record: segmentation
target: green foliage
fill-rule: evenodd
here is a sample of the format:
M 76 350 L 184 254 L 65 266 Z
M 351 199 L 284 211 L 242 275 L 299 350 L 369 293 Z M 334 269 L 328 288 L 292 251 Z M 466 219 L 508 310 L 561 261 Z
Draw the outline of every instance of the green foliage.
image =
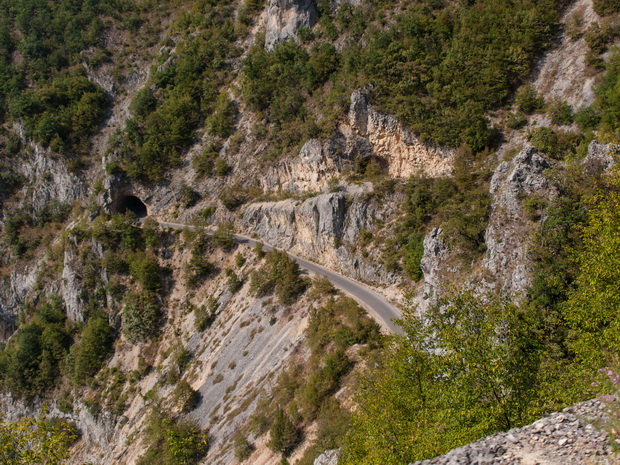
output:
M 69 362 L 70 360 L 71 373 L 73 380 L 79 384 L 83 384 L 94 376 L 101 368 L 105 360 L 112 351 L 114 338 L 112 329 L 108 323 L 107 318 L 102 314 L 96 314 L 90 317 L 82 333 L 81 340 L 71 348 Z
M 146 439 L 149 444 L 147 451 L 139 458 L 137 465 L 196 465 L 207 452 L 209 439 L 207 434 L 191 422 L 183 421 L 176 422 L 156 410 L 151 416 L 146 433 Z
M 157 257 L 149 253 L 138 252 L 129 256 L 129 269 L 132 276 L 141 286 L 143 290 L 152 293 L 158 293 L 161 289 L 161 281 L 160 277 L 161 271 Z
M 159 326 L 159 322 L 161 314 L 160 303 L 157 295 L 150 291 L 146 290 L 141 292 L 131 292 L 125 297 L 123 311 L 121 317 L 121 325 L 123 334 L 131 341 L 135 343 L 144 341 L 154 336 Z
M 547 108 L 547 112 L 550 117 L 553 124 L 560 125 L 569 125 L 573 123 L 574 116 L 572 108 L 569 104 L 560 100 L 553 100 L 548 104 Z
M 517 93 L 515 98 L 515 102 L 519 110 L 525 113 L 529 114 L 543 109 L 545 104 L 544 99 L 545 98 L 539 97 L 537 93 L 531 84 L 526 84 L 519 89 Z
M 369 371 L 358 394 L 360 407 L 353 416 L 352 427 L 344 452 L 343 463 L 368 464 L 380 463 L 399 464 L 439 455 L 455 447 L 499 429 L 508 429 L 521 423 L 527 418 L 528 408 L 535 398 L 535 371 L 540 351 L 528 330 L 528 315 L 512 304 L 491 298 L 484 302 L 468 293 L 462 293 L 440 303 L 420 319 L 408 314 L 404 321 L 405 336 L 395 340 L 382 356 L 383 363 Z
M 620 141 L 620 136 L 617 131 L 620 127 L 620 54 L 617 53 L 612 55 L 607 65 L 607 71 L 601 84 L 597 90 L 597 101 L 596 105 L 601 113 L 601 117 L 600 128 L 604 134 L 613 141 Z
M 2 370 L 2 379 L 5 384 L 14 394 L 29 397 L 53 388 L 56 384 L 61 371 L 61 367 L 68 352 L 71 340 L 66 328 L 66 319 L 64 305 L 61 299 L 56 296 L 50 296 L 38 305 L 30 321 L 19 328 L 11 341 L 0 354 L 0 366 Z
M 200 194 L 187 184 L 182 183 L 180 188 L 179 195 L 179 201 L 182 207 L 189 208 L 195 205 L 201 198 Z
M 87 143 L 89 137 L 93 135 L 102 121 L 109 103 L 107 95 L 99 86 L 93 83 L 82 74 L 77 73 L 60 76 L 51 81 L 49 85 L 22 93 L 13 103 L 12 111 L 16 116 L 24 119 L 26 127 L 38 142 L 46 147 L 50 146 L 54 151 L 63 151 L 70 148 L 85 152 L 88 148 Z
M 226 93 L 220 93 L 216 100 L 213 114 L 207 119 L 206 124 L 210 134 L 226 139 L 234 133 L 236 120 L 236 109 L 235 105 L 228 97 Z
M 226 269 L 226 273 L 228 277 L 227 280 L 227 287 L 229 291 L 233 294 L 237 293 L 242 287 L 244 283 L 244 281 L 238 277 L 238 276 L 232 269 Z
M 386 240 L 383 255 L 386 266 L 391 270 L 403 269 L 412 280 L 419 280 L 422 276 L 420 262 L 423 251 L 423 240 L 432 225 L 442 227 L 445 236 L 466 260 L 485 251 L 484 234 L 490 210 L 490 200 L 487 184 L 488 172 L 484 169 L 476 168 L 479 161 L 467 149 L 461 150 L 455 162 L 455 172 L 453 178 L 411 178 L 404 188 L 406 198 L 404 215 L 395 229 L 395 234 Z
M 249 442 L 245 436 L 238 436 L 235 440 L 234 447 L 235 457 L 239 462 L 243 462 L 247 460 L 251 455 L 256 448 Z
M 216 316 L 215 311 L 217 308 L 217 302 L 211 297 L 213 303 L 214 301 L 213 309 L 207 306 L 203 305 L 199 307 L 194 307 L 194 316 L 195 320 L 194 326 L 197 331 L 201 332 L 210 327 L 214 321 Z
M 275 416 L 274 421 L 270 429 L 270 440 L 268 443 L 268 447 L 275 452 L 279 452 L 287 456 L 295 447 L 301 438 L 301 435 L 299 430 L 289 417 L 282 409 L 277 409 Z
M 234 211 L 249 200 L 248 193 L 243 189 L 238 186 L 229 186 L 222 189 L 219 198 L 226 209 L 230 211 Z
M 7 465 L 34 465 L 38 464 L 55 465 L 63 465 L 69 458 L 69 448 L 77 437 L 75 430 L 66 422 L 55 422 L 47 420 L 42 416 L 37 419 L 30 417 L 24 417 L 11 422 L 3 420 L 0 424 L 0 463 Z
M 620 12 L 620 1 L 616 0 L 594 0 L 594 8 L 597 13 L 604 16 L 614 14 Z
M 178 382 L 172 394 L 172 401 L 178 411 L 182 413 L 188 413 L 194 409 L 198 405 L 199 399 L 199 393 L 192 388 L 187 381 L 183 380 Z
M 582 232 L 584 247 L 577 256 L 579 271 L 575 289 L 569 292 L 564 310 L 570 331 L 569 346 L 579 359 L 583 361 L 592 371 L 616 360 L 619 346 L 618 331 L 620 320 L 616 314 L 620 300 L 620 288 L 615 278 L 620 262 L 620 234 L 620 216 L 617 211 L 620 200 L 620 177 L 617 170 L 608 182 L 606 189 L 593 199 L 593 206 L 588 213 L 588 223 Z
M 173 58 L 152 71 L 149 87 L 152 97 L 147 90 L 136 97 L 137 101 L 132 103 L 133 117 L 127 122 L 121 147 L 124 168 L 131 177 L 152 182 L 162 181 L 169 169 L 179 166 L 181 155 L 194 140 L 194 133 L 201 120 L 210 114 L 208 126 L 214 133 L 223 137 L 232 130 L 234 123 L 230 103 L 221 92 L 221 87 L 229 80 L 229 60 L 239 52 L 233 45 L 236 38 L 232 22 L 234 6 L 220 2 L 202 4 L 189 12 L 182 12 L 174 28 L 184 37 L 177 43 Z
M 213 241 L 215 245 L 224 250 L 229 251 L 233 249 L 237 246 L 234 236 L 234 227 L 229 223 L 224 222 L 219 224 L 216 230 L 213 235 Z
M 307 282 L 300 275 L 299 265 L 293 260 L 289 258 L 286 252 L 274 250 L 267 253 L 265 265 L 259 270 L 253 272 L 251 276 L 250 285 L 250 291 L 254 293 L 258 296 L 264 296 L 274 292 L 280 302 L 284 304 L 291 304 L 295 302 L 299 296 L 306 290 Z
M 579 125 L 580 130 L 585 131 L 595 129 L 599 124 L 601 120 L 601 117 L 596 110 L 592 107 L 585 107 L 576 112 L 574 116 L 574 121 Z
M 529 134 L 529 141 L 539 150 L 549 156 L 556 159 L 563 159 L 570 155 L 575 153 L 578 145 L 584 139 L 581 134 L 570 132 L 555 131 L 548 127 L 539 127 Z

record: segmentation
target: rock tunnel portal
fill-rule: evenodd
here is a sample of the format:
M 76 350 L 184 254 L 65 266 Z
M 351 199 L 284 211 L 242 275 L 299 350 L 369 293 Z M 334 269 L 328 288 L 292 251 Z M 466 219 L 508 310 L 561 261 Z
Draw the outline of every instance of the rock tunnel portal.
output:
M 137 197 L 132 195 L 128 195 L 120 198 L 117 202 L 116 208 L 116 212 L 121 213 L 125 213 L 129 211 L 133 212 L 137 218 L 146 218 L 148 214 L 148 210 L 146 205 Z

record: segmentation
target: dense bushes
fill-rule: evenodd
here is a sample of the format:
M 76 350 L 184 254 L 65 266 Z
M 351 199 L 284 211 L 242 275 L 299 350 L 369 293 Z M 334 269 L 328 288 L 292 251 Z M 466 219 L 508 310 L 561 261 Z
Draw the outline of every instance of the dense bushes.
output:
M 148 89 L 138 93 L 132 105 L 133 117 L 127 122 L 120 150 L 123 166 L 130 176 L 146 181 L 156 182 L 161 181 L 169 169 L 179 165 L 181 154 L 193 140 L 199 122 L 208 114 L 212 114 L 207 121 L 208 130 L 215 136 L 226 137 L 234 131 L 235 108 L 225 94 L 220 94 L 220 88 L 227 80 L 229 72 L 229 59 L 239 52 L 231 45 L 236 38 L 232 21 L 233 8 L 220 2 L 212 3 L 203 2 L 195 5 L 194 9 L 181 15 L 176 27 L 185 35 L 176 45 L 175 55 L 170 57 L 167 51 L 162 56 L 162 65 L 154 69 Z
M 528 77 L 537 54 L 550 42 L 562 2 L 552 0 L 519 2 L 486 0 L 455 5 L 432 1 L 416 2 L 397 15 L 390 26 L 379 28 L 372 23 L 374 13 L 382 14 L 382 4 L 355 9 L 343 7 L 335 17 L 325 7 L 318 30 L 330 43 L 342 33 L 353 39 L 340 53 L 330 44 L 317 40 L 310 50 L 290 42 L 278 46 L 271 52 L 265 52 L 261 44 L 252 49 L 244 65 L 243 96 L 251 108 L 265 116 L 270 126 L 270 139 L 276 154 L 305 138 L 316 136 L 325 122 L 316 123 L 312 108 L 319 101 L 327 113 L 333 106 L 344 109 L 338 101 L 356 86 L 367 83 L 372 84 L 371 94 L 374 101 L 412 127 L 423 139 L 451 146 L 467 143 L 475 152 L 492 143 L 492 134 L 484 113 L 507 102 L 515 88 Z M 320 90 L 328 80 L 331 86 L 322 96 Z M 357 45 L 362 36 L 365 47 Z
M 62 152 L 69 148 L 80 151 L 86 152 L 88 138 L 94 134 L 102 120 L 108 106 L 108 98 L 103 90 L 80 73 L 74 73 L 60 76 L 51 81 L 49 85 L 24 92 L 15 100 L 12 106 L 12 113 L 16 116 L 24 119 L 26 127 L 37 141 L 45 147 L 51 146 L 55 151 Z
M 411 279 L 417 280 L 422 277 L 420 266 L 423 250 L 423 240 L 431 225 L 441 227 L 444 231 L 444 236 L 465 260 L 478 255 L 485 250 L 484 235 L 490 210 L 490 198 L 487 185 L 489 174 L 485 168 L 477 168 L 478 160 L 468 149 L 461 149 L 456 159 L 454 176 L 450 178 L 411 178 L 403 189 L 406 195 L 404 215 L 395 229 L 395 234 L 386 240 L 383 255 L 386 266 L 391 270 L 403 269 Z
M 280 302 L 284 304 L 290 304 L 294 302 L 300 294 L 304 292 L 307 286 L 307 282 L 300 275 L 299 265 L 293 260 L 289 258 L 286 252 L 274 250 L 270 252 L 266 255 L 266 263 L 261 269 L 251 273 L 250 290 L 258 296 L 263 296 L 274 292 Z
M 3 381 L 13 394 L 31 396 L 40 391 L 45 391 L 54 387 L 58 379 L 62 364 L 68 352 L 71 342 L 71 337 L 66 327 L 66 317 L 64 311 L 64 303 L 57 296 L 52 296 L 37 307 L 31 321 L 21 327 L 16 333 L 10 344 L 0 354 L 0 362 Z
M 58 151 L 70 150 L 74 153 L 87 154 L 88 139 L 101 123 L 109 103 L 104 90 L 86 78 L 82 65 L 97 66 L 106 55 L 101 40 L 105 27 L 102 18 L 118 18 L 119 14 L 134 7 L 131 1 L 104 2 L 99 0 L 89 1 L 76 1 L 64 0 L 52 3 L 41 0 L 32 0 L 21 2 L 10 0 L 0 4 L 0 96 L 3 109 L 0 120 L 22 118 L 29 134 L 37 141 Z
M 148 449 L 140 458 L 137 463 L 141 465 L 194 465 L 207 453 L 209 439 L 207 434 L 191 422 L 175 421 L 158 411 L 153 411 L 146 430 L 145 439 L 148 445 Z
M 369 370 L 359 394 L 360 409 L 353 416 L 353 427 L 348 437 L 343 463 L 368 464 L 399 464 L 439 455 L 455 447 L 500 429 L 509 429 L 528 419 L 535 404 L 536 368 L 540 349 L 529 331 L 529 316 L 513 305 L 493 298 L 482 301 L 465 292 L 441 302 L 423 317 L 406 316 L 404 324 L 406 337 L 396 341 L 380 358 L 383 362 Z
M 617 302 L 620 298 L 620 289 L 613 278 L 619 265 L 617 252 L 620 223 L 617 206 L 620 199 L 620 175 L 616 172 L 608 176 L 601 175 L 601 167 L 568 163 L 547 173 L 560 194 L 545 209 L 540 229 L 532 242 L 530 252 L 534 260 L 532 288 L 518 306 L 493 296 L 476 297 L 465 291 L 447 296 L 422 317 L 405 317 L 406 339 L 396 339 L 380 358 L 383 362 L 371 368 L 358 393 L 360 408 L 355 414 L 345 450 L 344 463 L 405 463 L 434 456 L 494 431 L 503 430 L 532 421 L 544 413 L 590 397 L 606 389 L 599 368 L 617 366 L 618 336 Z
M 71 347 L 69 359 L 69 363 L 72 379 L 78 383 L 84 383 L 94 376 L 102 367 L 104 362 L 112 350 L 114 337 L 113 331 L 109 324 L 105 315 L 101 314 L 95 314 L 89 319 L 82 333 L 82 337 L 79 343 Z
M 159 326 L 160 312 L 160 305 L 157 295 L 150 291 L 146 290 L 142 292 L 134 292 L 130 293 L 125 297 L 122 315 L 122 330 L 124 335 L 132 342 L 141 342 L 154 336 Z

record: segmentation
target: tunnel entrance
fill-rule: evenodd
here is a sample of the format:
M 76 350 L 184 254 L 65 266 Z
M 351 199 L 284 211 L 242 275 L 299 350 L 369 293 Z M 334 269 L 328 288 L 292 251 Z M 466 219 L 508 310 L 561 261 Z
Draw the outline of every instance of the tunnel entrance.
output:
M 125 213 L 129 211 L 133 212 L 137 218 L 145 218 L 148 214 L 147 210 L 147 206 L 137 197 L 132 195 L 122 197 L 118 200 L 117 209 L 116 209 L 118 213 Z

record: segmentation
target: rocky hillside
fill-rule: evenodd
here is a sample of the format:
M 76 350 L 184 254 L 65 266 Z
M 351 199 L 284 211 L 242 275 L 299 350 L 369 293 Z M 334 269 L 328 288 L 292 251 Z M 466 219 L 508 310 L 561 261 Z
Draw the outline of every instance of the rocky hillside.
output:
M 0 321 L 1 413 L 8 421 L 43 414 L 75 429 L 68 464 L 222 463 L 322 463 L 408 463 L 432 457 L 496 431 L 508 430 L 428 463 L 542 463 L 557 452 L 587 463 L 585 452 L 572 453 L 601 435 L 578 417 L 601 406 L 592 401 L 515 431 L 542 415 L 614 387 L 593 387 L 591 372 L 617 363 L 613 313 L 596 295 L 615 303 L 615 290 L 587 280 L 588 257 L 615 257 L 612 233 L 606 243 L 602 225 L 615 225 L 600 193 L 615 193 L 620 61 L 613 47 L 620 33 L 617 3 L 604 0 L 553 1 L 395 2 L 299 0 L 58 2 L 0 0 L 0 170 Z M 403 311 L 405 338 L 382 335 L 367 302 L 355 303 L 325 280 L 305 273 L 280 249 L 362 283 Z M 236 242 L 233 232 L 254 238 L 266 248 Z M 610 453 L 598 442 L 591 455 Z M 595 326 L 584 315 L 599 315 Z

